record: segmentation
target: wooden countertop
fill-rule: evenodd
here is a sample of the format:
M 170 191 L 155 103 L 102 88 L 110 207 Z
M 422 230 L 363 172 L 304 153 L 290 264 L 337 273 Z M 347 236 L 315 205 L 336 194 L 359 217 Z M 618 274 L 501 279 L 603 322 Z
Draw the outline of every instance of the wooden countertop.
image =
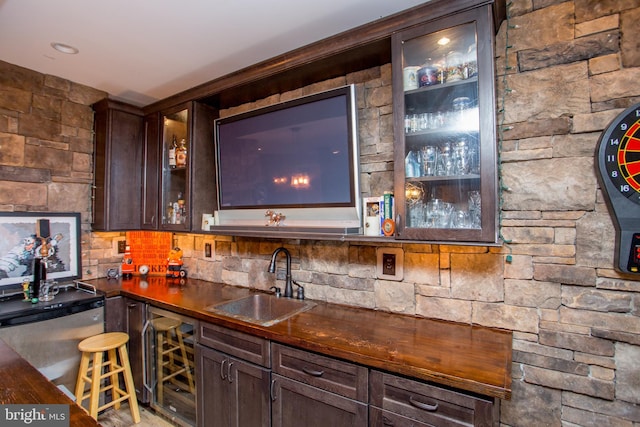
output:
M 150 275 L 145 281 L 135 277 L 123 280 L 96 279 L 85 281 L 94 285 L 108 297 L 122 295 L 146 301 L 158 307 L 174 311 L 190 317 L 223 325 L 282 343 L 377 368 L 493 397 L 507 399 L 511 398 L 511 376 L 512 332 L 469 324 L 463 324 L 326 303 L 318 301 L 315 307 L 269 327 L 260 326 L 221 316 L 205 310 L 211 305 L 243 297 L 255 292 L 250 289 L 191 279 L 182 284 L 178 281 Z
M 70 420 L 69 425 L 75 427 L 99 427 L 98 423 L 35 368 L 8 346 L 4 341 L 0 340 L 0 404 L 68 404 Z

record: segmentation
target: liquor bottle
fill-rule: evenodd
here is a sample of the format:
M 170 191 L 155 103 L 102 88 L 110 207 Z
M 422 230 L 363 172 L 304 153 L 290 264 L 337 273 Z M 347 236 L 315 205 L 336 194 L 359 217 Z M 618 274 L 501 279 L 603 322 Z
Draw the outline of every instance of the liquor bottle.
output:
M 171 145 L 168 151 L 169 163 L 169 167 L 172 168 L 176 168 L 177 164 L 176 158 L 176 154 L 178 146 L 177 141 L 175 134 L 174 133 Z
M 186 167 L 187 161 L 187 148 L 186 141 L 185 139 L 181 139 L 175 151 L 175 158 L 176 166 L 182 168 L 182 167 Z
M 179 218 L 178 223 L 183 225 L 186 221 L 186 203 L 182 192 L 180 192 L 178 196 L 177 202 L 178 208 Z

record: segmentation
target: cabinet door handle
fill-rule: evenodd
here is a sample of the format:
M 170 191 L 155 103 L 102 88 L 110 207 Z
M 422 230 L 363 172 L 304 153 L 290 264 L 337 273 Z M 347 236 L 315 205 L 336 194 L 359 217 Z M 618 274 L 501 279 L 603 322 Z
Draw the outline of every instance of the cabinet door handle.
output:
M 222 380 L 225 380 L 224 366 L 227 361 L 227 359 L 223 359 L 221 363 L 220 372 L 220 376 Z
M 324 371 L 322 370 L 314 370 L 304 367 L 301 369 L 307 374 L 316 377 L 321 377 L 324 373 Z
M 418 401 L 414 400 L 413 396 L 410 396 L 409 401 L 412 405 L 420 409 L 422 409 L 428 411 L 436 411 L 438 408 L 438 403 L 432 404 L 423 403 Z
M 270 391 L 270 397 L 272 401 L 276 401 L 277 397 L 275 393 L 275 386 L 276 380 L 274 379 L 271 380 Z
M 128 306 L 129 309 L 132 309 L 137 307 L 137 303 L 129 303 Z
M 384 426 L 394 426 L 394 425 L 393 421 L 389 420 L 387 417 L 383 416 L 382 418 L 382 422 Z
M 233 364 L 233 362 L 229 361 L 228 363 L 227 374 L 227 378 L 229 383 L 233 383 L 232 372 L 231 373 L 231 368 Z

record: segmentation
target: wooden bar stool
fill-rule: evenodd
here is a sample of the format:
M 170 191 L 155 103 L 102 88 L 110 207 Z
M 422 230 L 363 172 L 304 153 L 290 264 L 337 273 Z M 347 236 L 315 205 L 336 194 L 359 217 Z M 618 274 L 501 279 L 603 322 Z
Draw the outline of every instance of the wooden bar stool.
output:
M 195 393 L 195 385 L 191 370 L 191 362 L 187 354 L 183 334 L 180 327 L 183 323 L 179 320 L 167 317 L 163 317 L 154 320 L 152 323 L 156 333 L 156 344 L 157 348 L 156 363 L 157 382 L 157 402 L 162 403 L 164 399 L 164 383 L 170 381 L 179 387 L 187 387 L 191 393 Z M 186 385 L 177 378 L 182 375 L 188 380 Z
M 132 418 L 135 424 L 140 422 L 139 411 L 126 345 L 129 339 L 128 334 L 120 332 L 112 332 L 97 335 L 85 339 L 78 344 L 78 348 L 82 353 L 75 393 L 77 404 L 85 409 L 82 404 L 85 399 L 89 399 L 89 414 L 97 420 L 98 412 L 112 406 L 118 410 L 122 401 L 128 400 Z M 112 394 L 112 400 L 99 407 L 99 398 L 101 393 L 110 390 Z M 120 389 L 119 374 L 123 375 L 125 390 Z M 108 385 L 101 387 L 104 378 L 109 378 Z M 90 386 L 88 391 L 85 395 L 86 383 Z M 104 360 L 104 352 L 109 356 Z

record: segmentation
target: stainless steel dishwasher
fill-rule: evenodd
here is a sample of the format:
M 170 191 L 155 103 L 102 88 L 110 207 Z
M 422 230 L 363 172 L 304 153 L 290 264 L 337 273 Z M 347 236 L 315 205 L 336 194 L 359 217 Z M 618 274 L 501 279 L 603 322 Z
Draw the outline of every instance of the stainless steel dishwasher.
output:
M 73 395 L 80 358 L 80 353 L 77 347 L 79 342 L 85 338 L 104 332 L 104 297 L 96 293 L 95 288 L 75 283 L 60 286 L 60 290 L 53 300 L 34 304 L 25 300 L 19 295 L 0 301 L 0 338 L 55 384 L 64 387 Z

